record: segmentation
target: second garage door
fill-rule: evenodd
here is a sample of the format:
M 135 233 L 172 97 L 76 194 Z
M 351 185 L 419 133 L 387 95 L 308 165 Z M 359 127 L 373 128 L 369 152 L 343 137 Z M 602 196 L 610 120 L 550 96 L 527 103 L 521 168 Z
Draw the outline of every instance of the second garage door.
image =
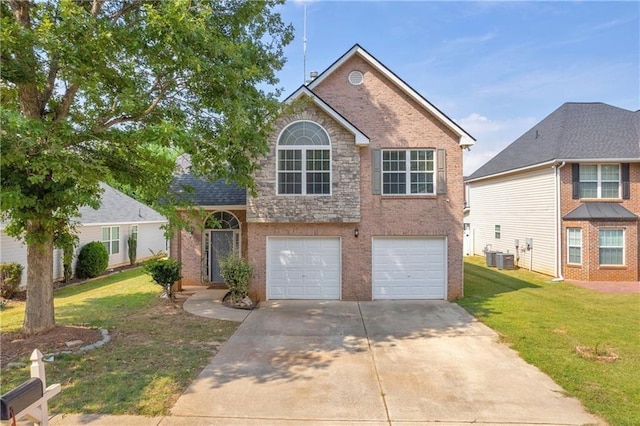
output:
M 372 252 L 373 299 L 446 299 L 446 249 L 445 238 L 417 238 L 399 237 L 397 238 L 374 238 Z
M 306 237 L 268 237 L 267 242 L 267 298 L 272 299 L 340 299 L 341 263 L 340 239 L 329 237 L 314 238 Z

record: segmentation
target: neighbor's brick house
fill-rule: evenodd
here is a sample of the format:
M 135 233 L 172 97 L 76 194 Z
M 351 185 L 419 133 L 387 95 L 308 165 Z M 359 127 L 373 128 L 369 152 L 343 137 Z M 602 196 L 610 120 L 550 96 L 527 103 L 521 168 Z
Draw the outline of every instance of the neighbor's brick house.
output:
M 640 278 L 638 244 L 638 215 L 640 211 L 640 112 L 627 110 L 600 103 L 565 103 L 467 178 L 467 207 L 464 221 L 470 229 L 467 245 L 474 254 L 481 254 L 485 247 L 495 250 L 515 252 L 520 266 L 562 278 L 586 281 L 636 281 Z M 531 238 L 533 243 L 530 251 L 525 244 L 526 238 Z M 520 243 L 516 250 L 515 239 Z
M 195 203 L 219 216 L 227 211 L 238 222 L 219 230 L 182 232 L 172 245 L 173 254 L 184 263 L 183 284 L 197 284 L 217 280 L 214 276 L 216 250 L 210 247 L 230 247 L 248 258 L 255 268 L 252 286 L 253 295 L 261 300 L 287 298 L 357 300 L 388 299 L 456 299 L 463 294 L 462 245 L 462 217 L 463 203 L 462 150 L 473 144 L 472 137 L 357 44 L 317 77 L 286 99 L 293 112 L 280 118 L 270 139 L 270 151 L 261 161 L 261 168 L 255 175 L 257 197 L 248 197 L 220 181 L 209 185 L 188 175 L 176 178 L 178 183 L 197 183 L 195 198 L 208 194 L 217 200 L 197 199 Z M 219 194 L 229 190 L 226 199 Z

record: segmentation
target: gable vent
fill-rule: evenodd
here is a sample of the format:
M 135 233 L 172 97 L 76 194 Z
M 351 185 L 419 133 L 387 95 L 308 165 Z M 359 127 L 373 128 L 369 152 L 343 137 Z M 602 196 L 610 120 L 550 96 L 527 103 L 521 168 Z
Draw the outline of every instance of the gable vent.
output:
M 348 79 L 349 83 L 356 86 L 362 84 L 364 77 L 362 72 L 358 71 L 353 71 L 349 74 Z

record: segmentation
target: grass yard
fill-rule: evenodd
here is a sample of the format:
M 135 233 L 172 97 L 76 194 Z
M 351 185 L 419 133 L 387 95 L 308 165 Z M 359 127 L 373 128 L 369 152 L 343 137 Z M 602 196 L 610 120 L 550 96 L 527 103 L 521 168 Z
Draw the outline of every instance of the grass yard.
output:
M 84 353 L 55 356 L 55 361 L 46 365 L 48 383 L 62 383 L 62 392 L 50 401 L 50 412 L 150 415 L 165 415 L 186 388 L 196 377 L 211 358 L 218 344 L 225 341 L 235 330 L 239 323 L 197 317 L 184 311 L 179 303 L 173 304 L 159 297 L 161 288 L 139 269 L 118 274 L 99 280 L 77 286 L 64 288 L 55 292 L 55 311 L 57 325 L 85 325 L 108 329 L 112 340 L 101 348 Z M 23 322 L 24 302 L 10 302 L 7 308 L 0 311 L 0 321 L 3 333 L 19 330 Z M 29 367 L 21 369 L 2 370 L 1 381 L 3 393 L 29 378 Z
M 486 267 L 484 257 L 471 257 L 465 263 L 465 297 L 457 302 L 484 323 L 499 333 L 504 341 L 517 351 L 528 362 L 538 367 L 552 378 L 570 394 L 580 399 L 584 406 L 613 425 L 640 425 L 640 294 L 603 294 L 577 287 L 567 283 L 550 283 L 550 277 L 523 270 L 500 271 Z M 595 355 L 619 357 L 616 361 L 596 360 Z M 578 355 L 577 346 L 584 355 Z

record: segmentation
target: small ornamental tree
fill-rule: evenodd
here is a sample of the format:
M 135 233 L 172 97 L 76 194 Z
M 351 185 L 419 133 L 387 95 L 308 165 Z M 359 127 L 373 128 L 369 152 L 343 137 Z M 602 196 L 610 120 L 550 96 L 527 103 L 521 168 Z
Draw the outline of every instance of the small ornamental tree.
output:
M 161 251 L 160 253 L 154 253 L 154 257 L 145 263 L 144 271 L 151 276 L 154 282 L 162 286 L 170 300 L 174 301 L 173 285 L 182 278 L 181 273 L 181 263 L 175 259 L 166 257 Z
M 248 261 L 231 253 L 224 256 L 219 259 L 220 273 L 230 291 L 232 303 L 235 303 L 248 296 L 250 283 L 253 273 L 253 267 Z
M 130 234 L 127 241 L 128 243 L 128 255 L 130 263 L 130 265 L 134 265 L 136 261 L 137 253 L 137 238 L 136 234 L 131 233 L 133 234 Z

